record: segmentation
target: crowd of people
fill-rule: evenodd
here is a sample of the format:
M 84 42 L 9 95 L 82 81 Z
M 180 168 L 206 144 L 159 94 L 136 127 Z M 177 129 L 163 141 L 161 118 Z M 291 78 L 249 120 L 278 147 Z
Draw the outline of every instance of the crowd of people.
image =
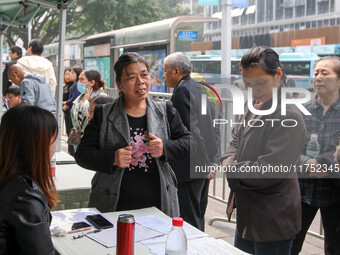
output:
M 170 217 L 181 216 L 188 222 L 204 232 L 204 217 L 208 201 L 209 181 L 216 176 L 216 165 L 231 166 L 237 171 L 225 173 L 231 190 L 226 211 L 229 218 L 236 207 L 237 219 L 234 245 L 241 250 L 256 255 L 299 254 L 309 227 L 319 208 L 325 233 L 325 254 L 335 255 L 340 253 L 340 172 L 312 171 L 319 166 L 329 169 L 339 169 L 340 151 L 338 144 L 340 135 L 340 59 L 333 57 L 322 58 L 316 63 L 313 82 L 316 95 L 312 100 L 304 105 L 311 114 L 306 116 L 293 104 L 281 104 L 286 84 L 284 70 L 275 51 L 266 47 L 253 47 L 245 53 L 240 62 L 240 69 L 245 86 L 252 94 L 252 101 L 245 104 L 245 113 L 232 130 L 232 138 L 226 151 L 221 155 L 219 129 L 213 126 L 216 107 L 208 101 L 206 114 L 201 114 L 203 96 L 206 92 L 200 84 L 190 78 L 191 66 L 189 58 L 183 53 L 172 53 L 164 59 L 164 77 L 166 85 L 174 90 L 170 102 L 153 100 L 149 95 L 151 83 L 149 63 L 138 53 L 128 52 L 120 55 L 114 66 L 116 85 L 120 92 L 119 98 L 113 99 L 105 93 L 106 84 L 97 70 L 84 70 L 77 66 L 65 68 L 64 76 L 63 107 L 66 130 L 69 140 L 68 153 L 74 156 L 78 165 L 96 172 L 91 183 L 89 207 L 95 207 L 102 212 L 130 210 L 154 206 Z M 57 134 L 56 109 L 54 94 L 56 83 L 51 67 L 41 55 L 44 45 L 36 38 L 29 43 L 28 56 L 22 57 L 21 49 L 16 46 L 10 47 L 11 61 L 6 65 L 3 86 L 3 94 L 10 109 L 3 115 L 0 127 L 0 199 L 5 205 L 0 207 L 0 250 L 5 250 L 4 254 L 15 254 L 29 248 L 36 254 L 58 254 L 53 247 L 49 231 L 51 216 L 49 212 L 57 203 L 57 194 L 52 176 L 50 161 L 54 153 Z M 244 174 L 241 169 L 245 167 L 271 166 L 282 165 L 293 166 L 301 172 L 261 175 L 257 172 Z M 317 133 L 320 152 L 317 157 L 311 158 L 307 151 L 309 140 Z M 192 174 L 196 165 L 210 167 L 211 171 L 194 178 Z M 255 120 L 262 120 L 264 124 L 260 128 L 253 125 L 242 125 Z M 274 100 L 278 105 L 269 115 L 260 113 L 272 108 Z M 281 121 L 286 120 L 297 125 L 280 125 Z M 273 91 L 277 91 L 277 96 L 273 97 Z M 283 106 L 286 114 L 282 115 Z

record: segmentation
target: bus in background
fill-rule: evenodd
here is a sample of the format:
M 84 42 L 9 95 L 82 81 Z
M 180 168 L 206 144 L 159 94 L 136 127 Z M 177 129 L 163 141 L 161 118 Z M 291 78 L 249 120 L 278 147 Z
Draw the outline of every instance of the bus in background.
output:
M 282 65 L 283 70 L 287 77 L 287 87 L 295 87 L 307 89 L 311 90 L 313 89 L 313 85 L 312 81 L 314 72 L 315 63 L 319 58 L 317 54 L 313 53 L 281 53 L 280 56 L 280 61 Z
M 192 68 L 191 78 L 192 78 L 200 82 L 206 82 L 210 84 L 217 84 L 221 83 L 221 55 L 199 55 L 199 56 L 191 58 Z M 231 79 L 230 84 L 233 84 L 233 82 L 241 77 L 239 64 L 241 60 L 233 58 L 231 61 Z

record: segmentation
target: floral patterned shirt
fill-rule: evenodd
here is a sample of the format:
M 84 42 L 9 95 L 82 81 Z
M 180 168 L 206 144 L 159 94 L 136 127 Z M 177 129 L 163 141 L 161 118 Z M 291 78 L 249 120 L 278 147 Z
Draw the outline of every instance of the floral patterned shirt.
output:
M 147 120 L 146 115 L 139 117 L 134 117 L 127 115 L 130 129 L 130 144 L 132 148 L 132 156 L 130 166 L 125 168 L 121 186 L 117 210 L 128 210 L 137 209 L 154 206 L 160 209 L 160 179 L 158 169 L 155 158 L 150 155 L 148 147 L 149 138 L 147 128 Z

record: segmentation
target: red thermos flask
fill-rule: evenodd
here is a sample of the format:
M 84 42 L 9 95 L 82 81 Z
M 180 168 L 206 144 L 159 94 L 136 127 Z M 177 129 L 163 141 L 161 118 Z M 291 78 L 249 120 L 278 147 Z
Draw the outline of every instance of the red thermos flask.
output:
M 121 214 L 123 215 L 119 215 L 117 222 L 117 239 L 116 254 L 119 255 L 133 255 L 134 253 L 134 247 L 135 227 L 135 223 L 134 216 L 129 214 Z

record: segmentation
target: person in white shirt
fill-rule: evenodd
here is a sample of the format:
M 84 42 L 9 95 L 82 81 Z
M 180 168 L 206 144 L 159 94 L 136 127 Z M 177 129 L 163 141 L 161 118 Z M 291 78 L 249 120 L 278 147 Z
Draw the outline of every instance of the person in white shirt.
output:
M 32 72 L 36 72 L 40 75 L 44 77 L 51 88 L 51 92 L 53 97 L 55 97 L 55 93 L 56 85 L 57 83 L 55 74 L 52 63 L 47 59 L 43 57 L 40 56 L 42 53 L 44 49 L 43 43 L 38 39 L 33 39 L 29 42 L 27 53 L 28 51 L 28 56 L 23 57 L 17 61 L 17 65 L 18 64 L 24 68 L 24 71 L 34 73 Z

